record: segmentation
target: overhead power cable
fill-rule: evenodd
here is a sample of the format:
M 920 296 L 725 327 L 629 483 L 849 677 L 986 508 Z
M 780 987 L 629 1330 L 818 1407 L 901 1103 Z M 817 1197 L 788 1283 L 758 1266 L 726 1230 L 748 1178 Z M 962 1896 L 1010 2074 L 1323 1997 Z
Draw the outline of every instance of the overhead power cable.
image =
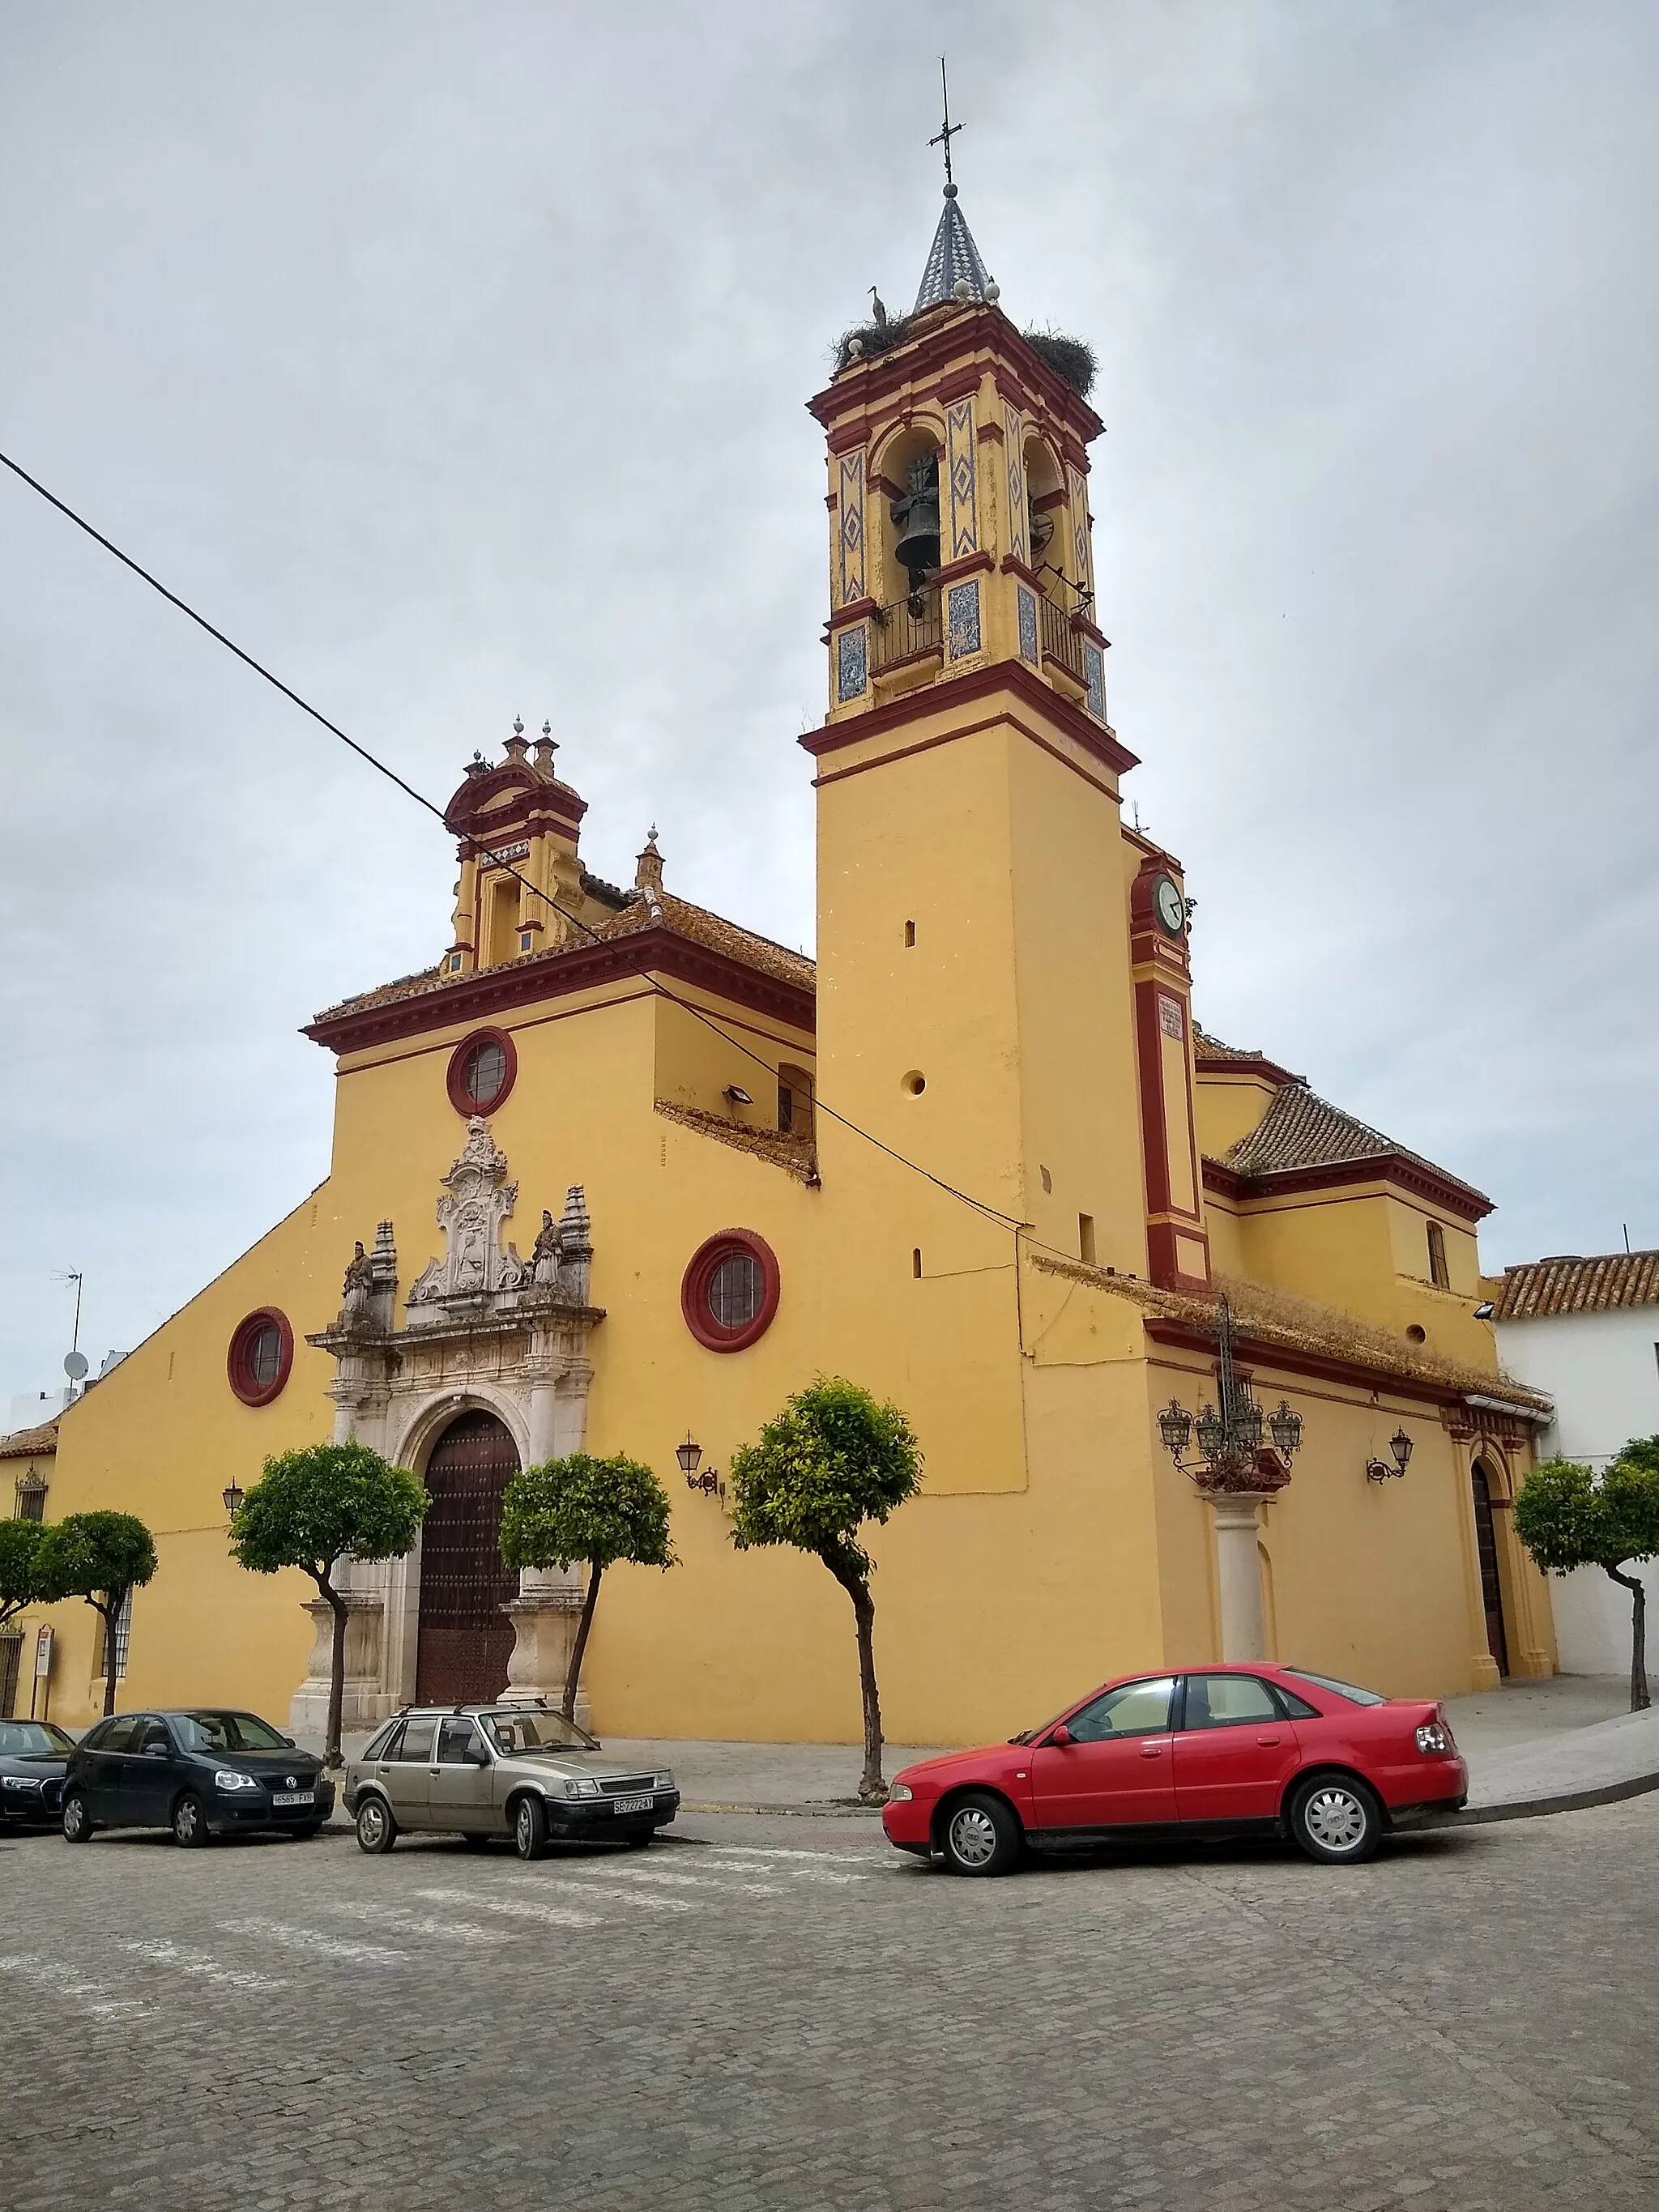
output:
M 9 455 L 0 450 L 0 463 L 71 523 L 297 708 L 447 828 L 446 811 L 404 778 L 185 600 Z M 815 1089 L 813 1107 L 897 1163 L 991 1221 L 1037 1243 L 1029 1234 L 1030 1225 L 964 1191 L 902 1153 L 829 1104 Z M 771 1076 L 776 1070 L 704 1010 L 671 990 L 653 975 L 645 979 L 653 993 L 692 1017 Z M 563 908 L 499 854 L 480 843 L 482 855 L 594 942 L 611 942 L 580 916 Z M 1044 1244 L 1041 1248 L 1068 1260 L 1072 1256 Z

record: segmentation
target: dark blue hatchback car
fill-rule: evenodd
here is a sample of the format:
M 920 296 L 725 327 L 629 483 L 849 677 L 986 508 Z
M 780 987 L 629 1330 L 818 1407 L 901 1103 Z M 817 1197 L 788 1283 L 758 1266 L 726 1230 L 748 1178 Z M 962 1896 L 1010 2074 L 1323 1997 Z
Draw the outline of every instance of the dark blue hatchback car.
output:
M 169 1827 L 176 1842 L 186 1847 L 204 1844 L 215 1836 L 264 1830 L 307 1836 L 317 1833 L 334 1808 L 334 1788 L 318 1759 L 256 1715 L 234 1710 L 198 1708 L 124 1714 L 99 1722 L 76 1746 L 67 1762 L 63 1784 L 62 1831 L 70 1843 L 84 1843 L 100 1827 Z

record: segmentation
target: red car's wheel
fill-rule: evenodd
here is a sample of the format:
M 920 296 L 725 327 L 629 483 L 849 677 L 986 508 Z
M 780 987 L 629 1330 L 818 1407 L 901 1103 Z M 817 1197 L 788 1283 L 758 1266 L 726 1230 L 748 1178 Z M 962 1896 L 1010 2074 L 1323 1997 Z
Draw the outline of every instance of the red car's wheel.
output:
M 942 1822 L 941 1842 L 945 1863 L 951 1873 L 971 1876 L 990 1876 L 1010 1873 L 1019 1862 L 1024 1840 L 1019 1821 L 1003 1800 L 989 1792 L 971 1792 L 951 1803 Z
M 1380 1804 L 1372 1791 L 1355 1778 L 1335 1774 L 1312 1780 L 1298 1788 L 1290 1807 L 1289 1823 L 1291 1837 L 1306 1856 L 1321 1863 L 1358 1863 L 1376 1855 L 1383 1826 Z

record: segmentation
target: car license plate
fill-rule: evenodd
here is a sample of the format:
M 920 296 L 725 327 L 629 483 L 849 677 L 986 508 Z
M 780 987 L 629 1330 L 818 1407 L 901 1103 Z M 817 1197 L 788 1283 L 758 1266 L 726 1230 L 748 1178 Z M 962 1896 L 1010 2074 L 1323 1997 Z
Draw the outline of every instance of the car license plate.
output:
M 651 1796 L 637 1796 L 614 1800 L 613 1809 L 617 1814 L 629 1814 L 652 1811 L 654 1807 L 654 1797 Z
M 283 1808 L 313 1806 L 315 1802 L 315 1790 L 286 1793 L 273 1793 L 271 1803 L 275 1808 Z

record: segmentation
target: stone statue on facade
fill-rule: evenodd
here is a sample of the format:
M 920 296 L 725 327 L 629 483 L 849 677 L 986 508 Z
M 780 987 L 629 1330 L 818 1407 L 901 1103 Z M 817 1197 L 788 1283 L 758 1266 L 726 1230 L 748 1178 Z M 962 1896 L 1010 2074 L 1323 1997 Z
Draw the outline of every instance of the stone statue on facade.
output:
M 366 1252 L 364 1243 L 359 1239 L 344 1273 L 342 1325 L 348 1328 L 366 1325 L 372 1320 L 371 1298 L 375 1285 L 374 1264 Z
M 556 1288 L 561 1253 L 561 1231 L 550 1210 L 544 1208 L 541 1227 L 536 1237 L 532 1261 L 532 1277 L 534 1285 L 538 1288 Z

